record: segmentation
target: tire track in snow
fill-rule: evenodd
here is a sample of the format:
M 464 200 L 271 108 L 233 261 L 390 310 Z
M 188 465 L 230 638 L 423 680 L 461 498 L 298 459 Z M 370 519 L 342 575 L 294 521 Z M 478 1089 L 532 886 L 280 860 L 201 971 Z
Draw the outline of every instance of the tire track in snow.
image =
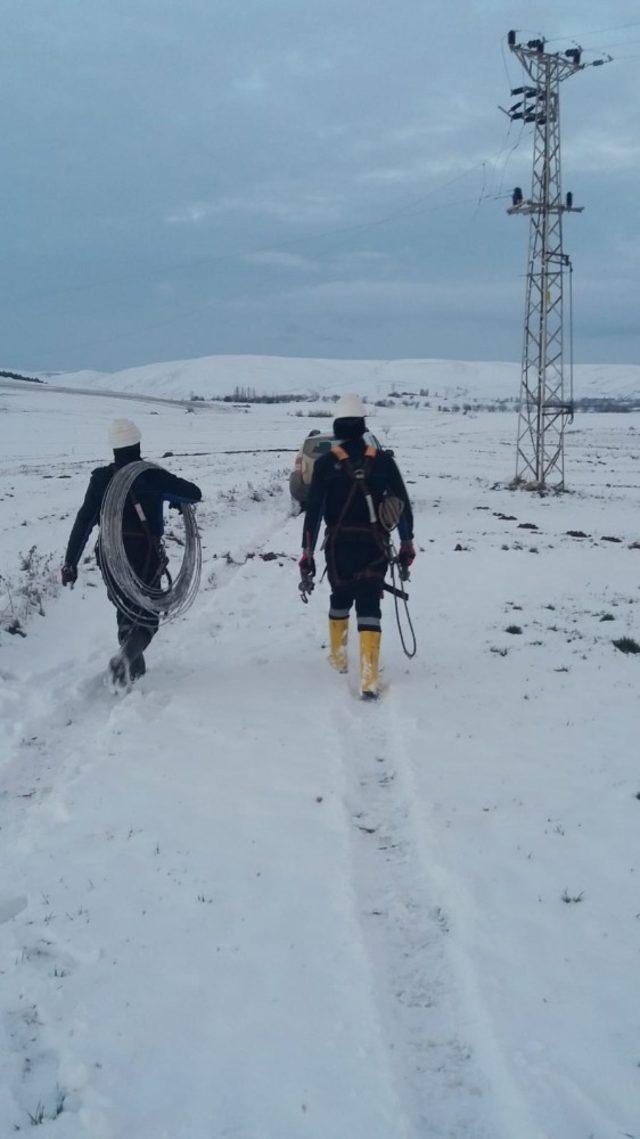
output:
M 440 753 L 430 755 L 425 747 L 425 738 L 415 717 L 416 708 L 406 702 L 400 685 L 384 706 L 386 729 L 392 739 L 415 841 L 412 854 L 416 861 L 416 872 L 432 896 L 440 900 L 430 910 L 429 915 L 447 936 L 443 947 L 449 988 L 447 995 L 451 1016 L 465 1023 L 465 1038 L 468 1042 L 469 1059 L 474 1052 L 483 1075 L 475 1074 L 474 1079 L 482 1084 L 486 1107 L 483 1113 L 488 1122 L 488 1130 L 451 1131 L 451 1136 L 490 1136 L 494 1139 L 511 1139 L 517 1134 L 519 1139 L 540 1139 L 539 1129 L 531 1122 L 527 1108 L 510 1074 L 482 996 L 482 985 L 473 960 L 461 945 L 457 934 L 454 910 L 459 913 L 473 908 L 475 902 L 469 895 L 463 882 L 453 880 L 439 861 L 434 816 L 429 803 L 419 791 L 415 757 L 427 757 L 427 762 L 444 763 L 447 758 Z M 434 739 L 440 735 L 435 728 Z
M 379 706 L 355 704 L 349 708 L 345 691 L 335 698 L 332 717 L 336 747 L 341 749 L 348 791 L 345 805 L 351 834 L 354 901 L 358 910 L 363 941 L 371 964 L 373 991 L 400 1098 L 412 1123 L 415 1138 L 496 1139 L 496 1131 L 485 1124 L 487 1083 L 469 1044 L 460 1012 L 460 998 L 448 951 L 449 921 L 440 892 L 424 872 L 413 792 L 408 776 L 405 744 L 393 711 L 394 695 L 388 692 Z

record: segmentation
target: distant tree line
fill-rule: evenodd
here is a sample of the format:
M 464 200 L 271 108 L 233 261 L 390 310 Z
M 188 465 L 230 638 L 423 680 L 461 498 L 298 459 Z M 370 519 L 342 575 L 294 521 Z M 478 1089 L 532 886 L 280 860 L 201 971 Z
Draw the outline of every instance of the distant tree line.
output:
M 34 383 L 44 383 L 41 379 L 34 377 L 21 374 L 12 371 L 0 370 L 0 377 L 5 378 L 9 378 Z
M 620 413 L 626 413 L 640 410 L 640 401 L 638 398 L 616 397 L 584 397 L 574 401 L 574 409 L 578 411 L 591 412 Z
M 317 394 L 258 394 L 253 387 L 236 386 L 232 394 L 221 397 L 223 402 L 262 404 L 278 404 L 292 402 L 310 402 L 318 399 Z
M 443 397 L 436 391 L 431 393 L 429 388 L 421 388 L 419 392 L 391 390 L 386 397 L 372 401 L 374 406 L 380 408 L 393 408 L 399 406 L 418 409 L 432 407 L 440 413 L 467 414 L 474 412 L 513 412 L 519 402 L 516 396 L 498 398 L 459 401 L 465 390 L 457 392 L 459 402 L 433 402 Z M 248 404 L 325 403 L 335 403 L 339 397 L 335 394 L 306 393 L 278 394 L 258 394 L 255 387 L 236 385 L 232 394 L 208 397 L 213 401 Z M 574 400 L 573 407 L 575 411 L 586 412 L 625 413 L 640 410 L 640 397 L 584 397 Z M 1 375 L 22 379 L 31 379 L 11 372 L 0 372 Z M 191 400 L 204 400 L 203 395 L 191 394 Z M 329 417 L 331 412 L 319 413 Z M 369 402 L 364 395 L 364 403 Z

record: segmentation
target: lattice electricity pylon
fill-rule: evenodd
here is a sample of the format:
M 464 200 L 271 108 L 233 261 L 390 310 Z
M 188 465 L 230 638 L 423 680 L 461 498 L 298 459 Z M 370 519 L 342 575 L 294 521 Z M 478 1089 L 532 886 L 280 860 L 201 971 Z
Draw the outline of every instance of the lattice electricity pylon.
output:
M 579 47 L 556 53 L 545 52 L 545 40 L 539 39 L 523 44 L 516 43 L 516 32 L 510 31 L 508 45 L 528 74 L 532 84 L 512 89 L 511 95 L 521 98 L 506 111 L 511 120 L 534 125 L 533 169 L 531 198 L 525 199 L 519 186 L 514 190 L 509 214 L 529 214 L 530 224 L 522 367 L 518 424 L 515 485 L 538 490 L 564 488 L 564 435 L 566 422 L 573 415 L 572 390 L 568 400 L 565 386 L 563 295 L 564 272 L 571 267 L 562 245 L 562 217 L 565 212 L 582 212 L 582 207 L 574 207 L 572 194 L 568 193 L 563 202 L 561 194 L 559 83 L 584 68 Z

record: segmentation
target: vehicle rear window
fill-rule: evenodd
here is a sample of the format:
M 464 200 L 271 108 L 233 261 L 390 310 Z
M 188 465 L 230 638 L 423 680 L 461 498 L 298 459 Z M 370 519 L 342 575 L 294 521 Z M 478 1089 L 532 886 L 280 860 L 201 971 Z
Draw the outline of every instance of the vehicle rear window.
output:
M 324 438 L 325 439 L 312 438 L 305 441 L 304 447 L 303 448 L 306 455 L 317 457 L 326 453 L 330 450 L 333 444 L 333 440 Z

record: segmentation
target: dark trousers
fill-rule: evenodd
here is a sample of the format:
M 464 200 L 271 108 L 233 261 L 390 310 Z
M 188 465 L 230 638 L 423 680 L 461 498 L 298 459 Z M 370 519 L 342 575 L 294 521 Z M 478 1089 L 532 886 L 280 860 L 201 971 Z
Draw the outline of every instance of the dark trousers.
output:
M 381 627 L 381 609 L 382 585 L 387 566 L 387 561 L 379 545 L 366 528 L 344 528 L 344 538 L 341 533 L 337 541 L 327 544 L 326 552 L 328 573 L 331 589 L 329 617 L 335 620 L 347 618 L 354 603 L 356 610 L 358 631 L 370 630 L 379 631 Z
M 145 624 L 138 624 L 136 620 L 117 609 L 118 640 L 127 658 L 130 663 L 146 649 L 157 631 L 159 623 L 158 618 L 145 613 Z
M 355 602 L 358 631 L 370 630 L 379 631 L 381 627 L 381 602 L 382 590 L 380 581 L 376 579 L 366 579 L 353 584 L 332 589 L 330 600 L 329 618 L 335 620 L 348 618 L 352 606 Z
M 134 666 L 134 662 L 140 662 L 143 670 L 144 662 L 139 661 L 158 629 L 159 620 L 157 616 L 130 603 L 130 614 L 125 614 L 117 605 L 116 599 L 108 592 L 109 599 L 116 607 L 116 614 L 119 644 L 130 667 Z M 150 550 L 145 536 L 143 540 L 125 540 L 125 548 L 130 562 L 134 570 L 143 581 L 148 581 L 151 586 L 157 584 L 158 573 L 160 565 L 156 550 Z M 144 618 L 144 623 L 137 621 L 138 614 Z

